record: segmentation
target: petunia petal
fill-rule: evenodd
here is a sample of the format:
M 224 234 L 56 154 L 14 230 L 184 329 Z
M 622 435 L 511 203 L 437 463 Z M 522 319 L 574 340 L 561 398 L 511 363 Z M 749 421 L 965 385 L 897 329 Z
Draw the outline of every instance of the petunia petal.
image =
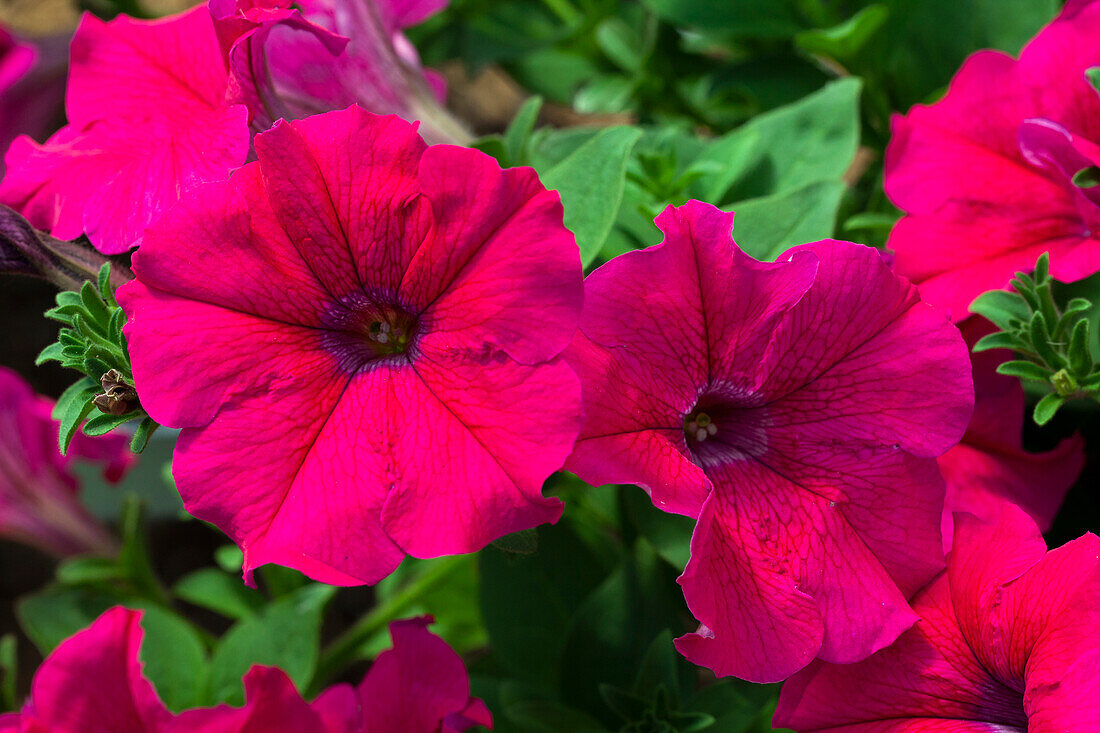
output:
M 140 624 L 141 612 L 122 608 L 114 608 L 106 612 L 89 627 L 66 640 L 53 651 L 34 677 L 31 693 L 32 705 L 29 717 L 51 733 L 146 733 L 151 730 L 160 730 L 172 717 L 141 670 L 139 651 L 143 634 Z M 94 685 L 95 694 L 89 694 L 88 685 Z

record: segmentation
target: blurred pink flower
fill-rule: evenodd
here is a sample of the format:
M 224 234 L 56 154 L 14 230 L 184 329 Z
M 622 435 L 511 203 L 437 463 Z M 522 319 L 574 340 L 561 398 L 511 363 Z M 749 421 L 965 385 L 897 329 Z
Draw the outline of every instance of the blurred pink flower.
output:
M 966 60 L 943 99 L 930 106 L 919 105 L 893 121 L 893 138 L 886 152 L 885 187 L 890 199 L 906 213 L 892 231 L 888 245 L 896 251 L 898 271 L 918 284 L 923 298 L 947 310 L 955 321 L 966 319 L 970 302 L 984 291 L 1006 287 L 1016 270 L 1031 271 L 1040 253 L 1051 252 L 1051 272 L 1058 280 L 1073 281 L 1100 271 L 1100 188 L 1078 187 L 1072 179 L 1080 170 L 1100 164 L 1100 95 L 1085 76 L 1088 69 L 1100 65 L 1100 3 L 1075 1 L 1023 49 L 1018 60 L 998 51 L 982 50 Z
M 65 640 L 46 658 L 33 679 L 30 699 L 20 713 L 0 716 L 0 731 L 11 733 L 335 733 L 459 733 L 476 724 L 492 726 L 491 715 L 481 700 L 470 697 L 467 673 L 460 657 L 428 629 L 429 617 L 391 623 L 394 648 L 381 653 L 358 688 L 340 684 L 325 691 L 311 704 L 303 700 L 283 670 L 255 665 L 243 678 L 246 702 L 240 709 L 225 705 L 189 710 L 173 716 L 143 673 L 139 656 L 142 640 L 141 611 L 117 607 L 104 612 L 92 625 Z
M 66 36 L 54 36 L 31 40 L 18 39 L 0 25 L 0 153 L 4 152 L 18 135 L 25 134 L 40 140 L 58 128 L 63 118 L 63 107 L 68 40 Z M 4 172 L 4 165 L 0 161 L 0 177 Z
M 1085 464 L 1085 446 L 1080 434 L 1066 438 L 1050 451 L 1039 453 L 1027 453 L 1022 446 L 1025 398 L 1019 379 L 997 374 L 997 366 L 1013 357 L 1008 350 L 992 350 L 972 354 L 975 391 L 975 411 L 962 442 L 939 458 L 938 462 L 945 479 L 947 490 L 942 526 L 946 549 L 950 549 L 953 512 L 964 512 L 985 518 L 999 511 L 1000 497 L 1011 501 L 1026 511 L 1044 532 L 1049 529 L 1066 493 L 1077 479 Z M 960 325 L 967 344 L 971 347 L 982 337 L 996 330 L 989 322 L 975 316 Z
M 445 7 L 448 0 L 301 0 L 292 4 L 290 0 L 210 0 L 209 4 L 229 66 L 229 100 L 247 105 L 252 113 L 252 128 L 258 132 L 268 129 L 278 118 L 296 119 L 357 104 L 376 114 L 395 114 L 407 120 L 421 122 L 420 132 L 430 143 L 467 143 L 471 136 L 440 104 L 446 90 L 442 77 L 421 67 L 415 48 L 399 30 L 422 21 Z
M 891 272 L 875 250 L 846 242 L 825 241 L 794 248 L 773 265 L 744 256 L 730 237 L 734 215 L 691 201 L 656 218 L 666 237 L 662 244 L 615 258 L 587 278 L 581 329 L 566 356 L 582 378 L 585 420 L 568 467 L 590 483 L 637 483 L 647 490 L 657 508 L 697 518 L 690 560 L 679 582 L 701 630 L 677 639 L 677 647 L 691 662 L 757 682 L 782 680 L 817 657 L 838 662 L 854 662 L 889 644 L 917 619 L 905 600 L 943 567 L 939 525 L 944 489 L 934 459 L 960 439 L 973 406 L 969 364 L 962 338 L 944 317 L 921 302 L 914 287 Z
M 79 498 L 79 485 L 72 471 L 72 464 L 78 457 L 103 465 L 105 479 L 117 482 L 133 461 L 126 436 L 114 434 L 91 438 L 77 432 L 66 457 L 60 454 L 58 443 L 59 424 L 51 418 L 52 401 L 38 395 L 14 372 L 0 366 L 0 536 L 38 547 L 59 557 L 88 551 L 110 554 L 115 550 L 115 539 L 83 508 Z
M 35 226 L 60 239 L 74 239 L 86 233 L 97 249 L 106 254 L 122 253 L 139 244 L 145 228 L 186 191 L 205 181 L 221 180 L 245 161 L 250 146 L 246 107 L 225 103 L 227 76 L 208 12 L 200 7 L 181 14 L 155 21 L 139 21 L 121 15 L 108 23 L 86 13 L 73 39 L 66 105 L 69 123 L 40 146 L 27 136 L 17 138 L 6 154 L 7 174 L 0 184 L 0 202 L 18 210 Z
M 921 619 L 893 645 L 861 663 L 843 666 L 816 663 L 787 682 L 783 688 L 773 724 L 802 732 L 821 731 L 860 733 L 1027 731 L 1034 733 L 1100 731 L 1100 637 L 1100 539 L 1091 533 L 1049 552 L 1034 522 L 1015 505 L 999 500 L 995 521 L 988 523 L 966 514 L 956 514 L 954 545 L 945 572 L 912 600 Z
M 563 225 L 559 195 L 544 189 L 532 168 L 502 169 L 491 158 L 473 149 L 426 145 L 411 124 L 352 108 L 275 126 L 255 139 L 259 161 L 245 166 L 228 181 L 195 192 L 151 230 L 133 262 L 137 279 L 119 289 L 137 388 L 146 411 L 160 423 L 183 428 L 175 453 L 174 474 L 187 511 L 222 528 L 244 549 L 246 577 L 261 563 L 280 563 L 332 584 L 374 583 L 389 574 L 406 554 L 425 557 L 476 551 L 497 537 L 559 518 L 561 501 L 541 497 L 542 482 L 564 463 L 580 424 L 580 389 L 575 374 L 558 356 L 575 333 L 582 300 L 582 275 L 575 240 Z

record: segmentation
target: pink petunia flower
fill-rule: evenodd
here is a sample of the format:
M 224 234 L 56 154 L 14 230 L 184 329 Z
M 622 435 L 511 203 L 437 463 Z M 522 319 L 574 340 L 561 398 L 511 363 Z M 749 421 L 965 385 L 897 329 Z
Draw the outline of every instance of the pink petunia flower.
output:
M 210 0 L 209 4 L 230 69 L 229 100 L 247 105 L 252 113 L 253 130 L 266 131 L 278 118 L 296 119 L 357 104 L 372 113 L 393 114 L 421 122 L 421 134 L 431 143 L 467 143 L 471 135 L 439 104 L 445 93 L 445 83 L 439 75 L 422 68 L 416 50 L 400 30 L 426 19 L 446 6 L 448 0 L 302 0 L 292 4 L 290 0 Z
M 11 733 L 309 733 L 460 733 L 477 724 L 492 727 L 492 717 L 482 701 L 470 696 L 467 673 L 461 659 L 444 641 L 427 630 L 431 617 L 394 622 L 389 626 L 395 647 L 380 654 L 358 688 L 340 684 L 323 692 L 312 704 L 303 700 L 286 674 L 278 668 L 253 666 L 243 679 L 246 701 L 241 709 L 225 705 L 189 710 L 173 716 L 143 673 L 139 655 L 142 640 L 141 611 L 117 607 L 104 612 L 93 624 L 64 641 L 50 654 L 34 676 L 30 698 L 20 713 L 0 716 L 0 731 Z M 399 707 L 405 715 L 393 716 Z
M 1073 183 L 1075 173 L 1100 163 L 1100 93 L 1090 84 L 1085 71 L 1100 64 L 1100 2 L 1074 2 L 1023 49 L 1018 60 L 998 51 L 985 50 L 970 56 L 956 75 L 944 99 L 930 106 L 919 106 L 893 121 L 893 138 L 886 152 L 885 187 L 890 199 L 907 213 L 892 231 L 888 245 L 897 252 L 897 269 L 920 286 L 922 298 L 949 311 L 954 320 L 966 319 L 970 302 L 984 291 L 1006 287 L 1015 270 L 1030 271 L 1041 252 L 1051 253 L 1051 273 L 1060 280 L 1073 281 L 1100 271 L 1100 189 L 1080 187 Z
M 991 350 L 972 354 L 975 395 L 974 414 L 962 442 L 939 458 L 938 462 L 947 486 L 942 528 L 946 549 L 950 549 L 952 514 L 958 511 L 984 518 L 999 513 L 1000 497 L 1011 501 L 1026 511 L 1044 532 L 1049 528 L 1067 492 L 1077 479 L 1085 464 L 1084 441 L 1078 434 L 1061 441 L 1053 450 L 1040 453 L 1028 453 L 1022 447 L 1025 395 L 1018 379 L 996 373 L 997 366 L 1012 357 L 1007 350 Z M 982 337 L 996 330 L 988 321 L 974 316 L 960 325 L 963 336 L 970 348 Z
M 58 128 L 61 121 L 67 54 L 66 37 L 54 36 L 28 41 L 14 37 L 5 27 L 0 26 L 0 151 L 5 151 L 17 136 L 25 133 L 39 140 Z M 0 177 L 4 172 L 4 165 L 0 161 Z
M 774 264 L 758 262 L 741 253 L 729 236 L 734 217 L 703 203 L 665 210 L 655 221 L 666 235 L 663 244 L 615 258 L 587 278 L 581 330 L 567 356 L 582 379 L 586 417 L 568 468 L 591 483 L 637 483 L 648 491 L 657 508 L 697 518 L 689 562 L 679 581 L 701 630 L 677 639 L 677 648 L 689 659 L 718 673 L 758 681 L 780 681 L 818 657 L 839 662 L 859 661 L 891 642 L 917 619 L 905 600 L 943 567 L 939 525 L 944 489 L 933 459 L 958 441 L 970 416 L 972 397 L 967 353 L 957 330 L 920 300 L 914 287 L 891 272 L 874 249 L 830 240 L 795 248 Z
M 1100 189 L 1075 186 L 1074 174 L 1100 162 L 1100 95 L 1086 77 L 1086 69 L 1100 65 L 1100 2 L 1075 2 L 1025 46 L 1018 59 L 996 51 L 981 51 L 969 57 L 952 82 L 945 98 L 931 106 L 918 106 L 893 121 L 893 138 L 887 150 L 886 187 L 890 199 L 907 213 L 892 231 L 889 244 L 898 254 L 899 272 L 913 279 L 928 302 L 948 309 L 956 321 L 966 318 L 971 300 L 984 292 L 1007 286 L 1015 270 L 1030 271 L 1041 253 L 1051 252 L 1051 273 L 1061 281 L 1076 281 L 1100 270 Z
M 227 74 L 207 10 L 198 8 L 158 21 L 141 21 L 122 16 L 106 23 L 86 13 L 73 39 L 66 107 L 69 123 L 41 146 L 25 135 L 15 140 L 5 157 L 8 173 L 0 185 L 0 202 L 19 210 L 36 227 L 60 239 L 74 239 L 86 233 L 97 249 L 106 254 L 122 253 L 139 243 L 145 228 L 184 192 L 203 182 L 225 179 L 231 169 L 244 163 L 250 146 L 246 107 L 226 103 Z
M 112 554 L 116 548 L 115 540 L 85 509 L 79 499 L 79 484 L 72 472 L 72 464 L 78 457 L 103 465 L 105 479 L 118 481 L 133 461 L 126 436 L 114 434 L 91 438 L 77 432 L 66 456 L 60 454 L 58 444 L 59 423 L 50 417 L 54 402 L 38 395 L 15 373 L 0 366 L 0 535 L 41 549 L 57 556 L 89 552 Z
M 818 663 L 789 680 L 782 689 L 774 724 L 804 733 L 815 731 L 844 733 L 977 732 L 1064 733 L 1100 730 L 1100 640 L 1100 539 L 1091 533 L 1049 552 L 1034 522 L 1019 508 L 1001 500 L 996 520 L 990 524 L 965 513 L 956 515 L 954 544 L 944 573 L 913 599 L 913 606 L 922 619 L 889 648 L 860 663 L 844 667 Z
M 580 387 L 571 369 L 558 356 L 575 333 L 583 295 L 578 250 L 563 222 L 558 194 L 544 190 L 532 168 L 504 170 L 479 151 L 448 146 L 427 147 L 410 123 L 353 108 L 276 126 L 256 138 L 257 162 L 188 198 L 153 229 L 134 259 L 135 280 L 119 289 L 137 388 L 145 409 L 160 423 L 183 428 L 175 453 L 174 474 L 187 511 L 224 529 L 244 549 L 246 574 L 262 563 L 286 564 L 330 584 L 374 583 L 389 574 L 406 554 L 427 557 L 475 551 L 502 535 L 558 519 L 562 503 L 540 496 L 543 481 L 564 463 L 580 424 Z

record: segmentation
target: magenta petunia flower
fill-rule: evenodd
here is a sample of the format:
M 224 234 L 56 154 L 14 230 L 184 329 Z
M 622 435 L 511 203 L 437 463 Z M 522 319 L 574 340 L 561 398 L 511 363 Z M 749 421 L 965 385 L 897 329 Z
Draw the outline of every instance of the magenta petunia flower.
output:
M 210 0 L 209 4 L 230 69 L 229 99 L 249 106 L 255 131 L 267 130 L 278 118 L 296 119 L 357 104 L 372 113 L 391 114 L 422 122 L 420 131 L 429 142 L 466 143 L 471 135 L 439 104 L 445 93 L 445 83 L 439 75 L 422 68 L 416 50 L 400 30 L 426 19 L 446 6 L 447 0 L 273 0 Z
M 1011 501 L 1026 511 L 1044 532 L 1049 528 L 1067 492 L 1080 475 L 1085 463 L 1084 441 L 1078 434 L 1061 441 L 1053 450 L 1040 453 L 1029 453 L 1022 448 L 1025 396 L 1018 378 L 997 374 L 996 367 L 1013 356 L 1006 350 L 992 350 L 972 354 L 975 395 L 975 412 L 962 442 L 938 459 L 947 487 L 942 533 L 948 550 L 952 535 L 951 524 L 953 512 L 964 512 L 985 518 L 998 511 L 1000 497 Z M 962 334 L 971 348 L 980 338 L 996 330 L 988 321 L 974 316 L 961 324 Z
M 28 41 L 16 37 L 0 25 L 0 151 L 6 151 L 11 142 L 20 134 L 27 134 L 40 140 L 56 129 L 61 123 L 67 53 L 66 38 L 54 36 Z M 4 172 L 4 165 L 0 161 L 0 177 Z
M 208 11 L 200 7 L 176 16 L 155 21 L 141 21 L 122 16 L 106 23 L 87 13 L 73 37 L 66 107 L 69 123 L 42 145 L 25 136 L 15 140 L 5 158 L 8 171 L 0 186 L 0 201 L 20 211 L 36 227 L 64 240 L 86 234 L 101 253 L 122 253 L 139 243 L 145 228 L 185 191 L 202 182 L 225 179 L 231 169 L 244 163 L 250 146 L 246 107 L 225 103 L 227 77 Z
M 139 656 L 142 639 L 141 611 L 117 607 L 104 612 L 93 624 L 64 641 L 48 656 L 34 676 L 30 699 L 19 713 L 0 716 L 0 731 L 7 733 L 268 733 L 460 733 L 477 724 L 492 727 L 492 717 L 482 701 L 470 696 L 468 675 L 461 659 L 445 642 L 427 630 L 431 617 L 394 622 L 390 626 L 394 647 L 380 654 L 357 689 L 343 683 L 327 689 L 312 704 L 304 701 L 282 669 L 254 665 L 243 678 L 246 702 L 240 709 L 226 705 L 188 710 L 173 716 L 143 673 Z
M 979 732 L 1063 733 L 1100 730 L 1100 638 L 1100 539 L 1091 533 L 1049 552 L 1034 522 L 1017 507 L 1001 500 L 996 522 L 987 523 L 965 514 L 956 515 L 955 541 L 944 573 L 913 599 L 913 606 L 922 619 L 889 648 L 860 663 L 846 666 L 816 663 L 783 685 L 774 724 L 804 733 L 816 731 L 844 733 Z
M 79 498 L 79 484 L 72 471 L 72 463 L 79 458 L 102 464 L 106 480 L 118 481 L 133 462 L 126 436 L 114 434 L 91 438 L 77 432 L 66 456 L 60 454 L 58 446 L 59 424 L 50 417 L 54 402 L 38 395 L 15 373 L 0 366 L 0 535 L 41 549 L 58 556 L 89 552 L 112 554 L 117 547 L 112 535 L 87 513 Z
M 187 199 L 150 232 L 133 262 L 137 279 L 119 290 L 137 387 L 144 408 L 160 423 L 182 428 L 173 468 L 187 511 L 218 525 L 244 548 L 246 573 L 265 562 L 288 565 L 330 584 L 374 583 L 389 574 L 406 554 L 424 557 L 475 551 L 497 537 L 559 518 L 561 502 L 541 497 L 541 483 L 564 463 L 580 425 L 580 387 L 571 369 L 558 356 L 575 333 L 583 295 L 578 250 L 563 222 L 558 194 L 544 190 L 531 168 L 505 170 L 478 151 L 448 146 L 426 147 L 410 123 L 353 108 L 276 126 L 255 138 L 259 161 Z
M 1022 49 L 1019 59 L 989 49 L 970 56 L 956 75 L 944 99 L 930 106 L 918 106 L 893 122 L 893 138 L 886 152 L 885 187 L 890 199 L 907 213 L 892 231 L 888 245 L 896 251 L 898 270 L 919 285 L 924 299 L 948 310 L 955 321 L 967 317 L 970 302 L 984 291 L 1006 287 L 1015 270 L 1030 271 L 1041 252 L 1051 253 L 1051 273 L 1060 280 L 1073 281 L 1100 271 L 1100 189 L 1077 187 L 1072 178 L 1081 170 L 1100 164 L 1100 96 L 1086 77 L 1087 69 L 1100 65 L 1100 2 L 1075 2 Z
M 567 356 L 583 381 L 586 418 L 568 467 L 590 483 L 637 483 L 648 491 L 657 508 L 697 518 L 690 560 L 680 580 L 688 605 L 703 628 L 677 640 L 677 648 L 689 659 L 718 673 L 763 682 L 783 679 L 818 657 L 839 662 L 857 661 L 890 643 L 916 620 L 905 599 L 943 567 L 939 524 L 944 489 L 933 459 L 959 440 L 970 415 L 972 395 L 966 348 L 956 329 L 919 299 L 915 288 L 889 270 L 875 250 L 845 242 L 826 241 L 794 248 L 774 264 L 758 262 L 741 253 L 729 237 L 734 215 L 691 201 L 656 218 L 666 237 L 661 245 L 617 257 L 587 278 L 581 330 Z

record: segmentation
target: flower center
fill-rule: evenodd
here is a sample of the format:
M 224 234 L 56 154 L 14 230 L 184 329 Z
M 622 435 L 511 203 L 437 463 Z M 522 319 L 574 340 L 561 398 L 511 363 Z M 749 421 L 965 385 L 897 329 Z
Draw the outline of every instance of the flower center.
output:
M 389 362 L 399 363 L 407 360 L 414 349 L 421 325 L 415 315 L 409 309 L 390 298 L 356 292 L 330 307 L 325 340 L 325 345 L 348 369 L 353 371 L 375 364 Z
M 732 385 L 716 383 L 703 390 L 694 406 L 684 415 L 683 426 L 685 441 L 695 463 L 707 470 L 763 455 L 768 447 L 767 427 L 770 422 L 767 408 L 759 396 Z
M 685 417 L 685 422 L 684 426 L 685 434 L 689 441 L 693 439 L 700 443 L 717 434 L 718 428 L 716 424 L 707 413 L 700 410 L 697 410 Z
M 368 349 L 379 357 L 403 354 L 407 352 L 415 331 L 416 319 L 409 314 L 395 309 L 388 309 L 380 313 L 364 313 L 362 318 L 350 328 L 352 333 L 363 338 Z

